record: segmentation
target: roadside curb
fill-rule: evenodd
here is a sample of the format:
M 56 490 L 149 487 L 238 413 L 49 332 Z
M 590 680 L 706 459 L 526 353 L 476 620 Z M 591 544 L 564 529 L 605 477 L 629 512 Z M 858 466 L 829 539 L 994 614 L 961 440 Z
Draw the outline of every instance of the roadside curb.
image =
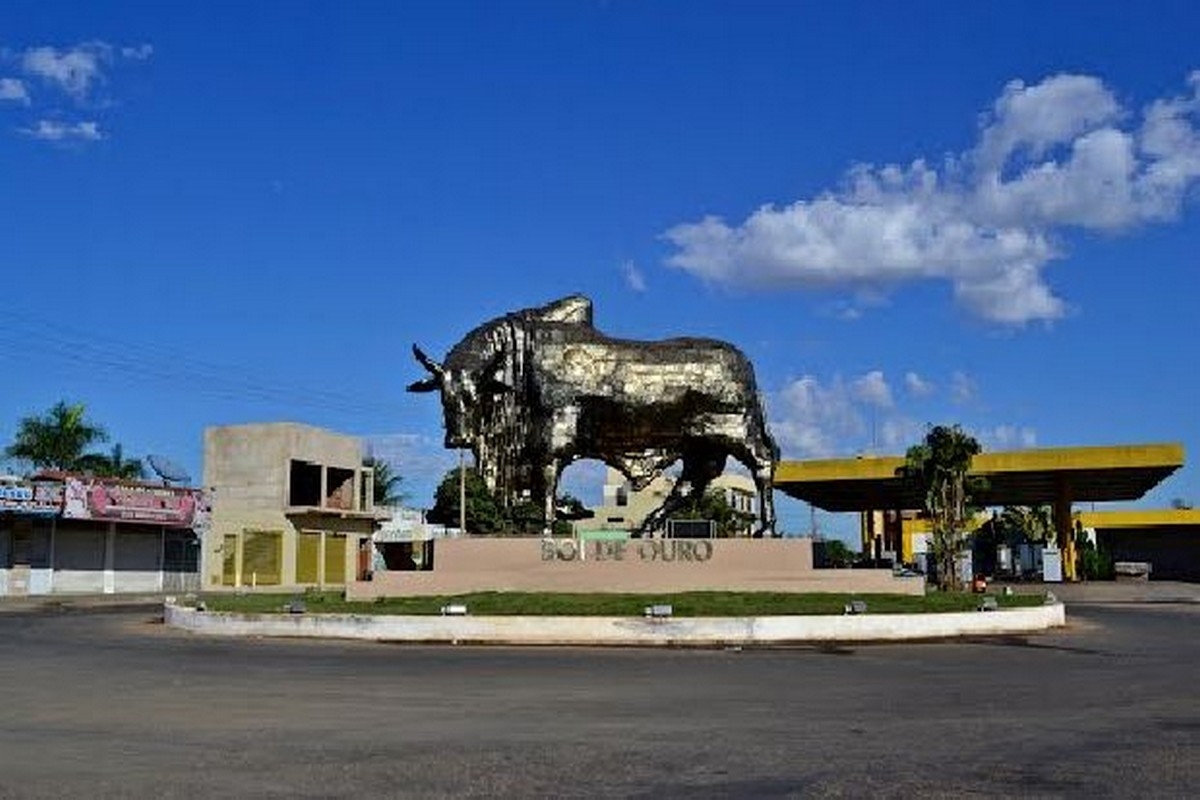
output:
M 164 604 L 164 596 L 125 595 L 40 595 L 35 597 L 0 598 L 0 615 L 5 614 L 105 613 L 125 611 L 160 611 Z
M 256 614 L 209 612 L 168 603 L 163 606 L 166 625 L 200 634 L 225 636 L 324 638 L 417 643 L 593 646 L 745 646 L 840 642 L 897 642 L 1040 632 L 1067 624 L 1063 603 L 984 612 L 826 616 L 780 616 L 709 618 L 466 616 L 320 614 Z

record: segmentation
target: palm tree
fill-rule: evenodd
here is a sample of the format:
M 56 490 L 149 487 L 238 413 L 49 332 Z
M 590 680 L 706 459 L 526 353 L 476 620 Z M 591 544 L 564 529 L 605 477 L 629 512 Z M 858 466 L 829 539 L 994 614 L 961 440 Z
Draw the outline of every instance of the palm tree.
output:
M 900 469 L 901 474 L 919 487 L 924 495 L 924 506 L 932 525 L 932 549 L 935 561 L 939 588 L 944 590 L 961 588 L 954 561 L 962 548 L 971 493 L 979 489 L 979 482 L 969 480 L 967 474 L 973 457 L 982 450 L 979 442 L 957 426 L 939 426 L 930 427 L 923 441 L 907 450 L 904 464 Z
M 375 506 L 393 506 L 402 504 L 407 498 L 407 493 L 401 489 L 402 477 L 394 471 L 390 462 L 372 457 L 367 457 L 363 465 L 373 469 L 374 476 L 373 489 L 373 501 Z
M 999 518 L 1000 527 L 1012 542 L 1027 541 L 1037 543 L 1053 542 L 1055 537 L 1055 529 L 1050 506 L 1006 506 L 1002 511 Z
M 118 443 L 113 446 L 110 454 L 90 453 L 81 456 L 77 463 L 77 469 L 86 472 L 90 472 L 99 477 L 109 477 L 136 480 L 143 479 L 145 475 L 144 467 L 142 461 L 136 458 L 124 458 L 122 446 Z
M 66 471 L 77 471 L 87 449 L 94 444 L 107 441 L 108 435 L 104 428 L 87 421 L 85 406 L 81 404 L 69 404 L 61 400 L 45 414 L 26 417 L 20 420 L 15 439 L 5 450 L 6 457 L 29 461 L 35 469 L 48 469 Z

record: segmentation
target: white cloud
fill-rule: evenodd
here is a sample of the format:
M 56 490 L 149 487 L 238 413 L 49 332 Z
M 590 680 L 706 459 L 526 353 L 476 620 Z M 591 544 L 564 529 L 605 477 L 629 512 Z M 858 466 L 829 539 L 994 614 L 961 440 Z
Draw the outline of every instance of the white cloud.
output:
M 45 141 L 60 142 L 72 140 L 93 141 L 104 139 L 104 134 L 100 131 L 97 121 L 83 121 L 71 124 L 53 120 L 40 120 L 34 128 L 19 128 L 21 133 L 32 138 Z
M 1042 156 L 1048 149 L 1076 138 L 1087 131 L 1114 121 L 1121 115 L 1121 107 L 1098 78 L 1079 75 L 1059 75 L 1029 87 L 1020 80 L 1010 81 L 994 104 L 986 123 L 976 153 L 983 171 L 998 172 L 1016 151 L 1026 148 L 1033 159 Z
M 993 427 L 980 430 L 976 435 L 985 450 L 998 450 L 1027 449 L 1037 446 L 1037 438 L 1036 431 L 1030 427 L 1005 424 L 1001 424 Z
M 796 457 L 826 457 L 845 452 L 847 441 L 860 440 L 866 428 L 862 415 L 855 405 L 850 391 L 839 376 L 828 386 L 824 386 L 814 376 L 805 376 L 792 382 L 776 395 L 769 398 L 772 408 L 771 429 L 785 455 Z
M 786 458 L 823 458 L 879 449 L 890 452 L 902 452 L 920 439 L 925 425 L 896 409 L 891 390 L 881 371 L 872 371 L 847 381 L 838 375 L 825 384 L 811 374 L 794 380 L 781 391 L 768 396 L 771 429 Z
M 645 278 L 642 272 L 632 260 L 623 263 L 621 268 L 623 276 L 628 287 L 635 292 L 640 293 L 644 293 L 647 288 Z
M 57 87 L 77 100 L 83 100 L 96 82 L 103 80 L 102 65 L 111 60 L 112 47 L 102 42 L 88 42 L 63 51 L 47 45 L 26 50 L 22 57 L 22 67 L 26 73 L 37 77 Z
M 29 93 L 23 81 L 13 78 L 0 78 L 0 101 L 7 101 L 16 102 L 25 105 L 30 105 L 30 100 Z
M 878 408 L 890 408 L 893 404 L 892 392 L 882 371 L 876 370 L 867 373 L 853 382 L 852 387 L 856 399 L 860 402 Z
M 956 403 L 962 404 L 970 402 L 976 398 L 978 393 L 978 388 L 976 382 L 968 375 L 964 372 L 960 371 L 954 371 L 951 377 L 950 391 L 951 399 Z
M 143 43 L 135 46 L 124 46 L 119 49 L 122 57 L 133 60 L 142 61 L 149 59 L 152 55 L 154 51 L 153 46 L 147 43 Z
M 904 382 L 908 394 L 914 397 L 925 397 L 933 393 L 935 386 L 924 379 L 916 372 L 910 371 L 905 374 Z
M 910 447 L 923 439 L 926 429 L 926 425 L 914 419 L 901 415 L 886 418 L 879 427 L 879 444 L 885 451 L 895 453 L 903 453 Z
M 1043 268 L 1061 253 L 1054 237 L 1070 228 L 1113 232 L 1178 214 L 1184 196 L 1200 176 L 1200 72 L 1190 75 L 1187 95 L 1155 101 L 1142 112 L 1140 125 L 1128 123 L 1132 117 L 1098 78 L 1059 74 L 1032 86 L 1010 82 L 983 120 L 977 145 L 935 167 L 920 159 L 909 165 L 855 166 L 840 189 L 782 206 L 763 205 L 737 226 L 714 216 L 672 227 L 663 236 L 677 248 L 667 263 L 708 281 L 766 288 L 876 288 L 919 280 L 949 280 L 959 303 L 982 318 L 1010 325 L 1062 317 L 1067 306 L 1044 281 Z
M 402 477 L 401 490 L 409 495 L 407 503 L 418 508 L 432 506 L 435 489 L 447 472 L 457 466 L 457 455 L 455 451 L 445 449 L 440 439 L 419 434 L 391 433 L 364 436 L 367 455 L 391 463 L 394 473 Z

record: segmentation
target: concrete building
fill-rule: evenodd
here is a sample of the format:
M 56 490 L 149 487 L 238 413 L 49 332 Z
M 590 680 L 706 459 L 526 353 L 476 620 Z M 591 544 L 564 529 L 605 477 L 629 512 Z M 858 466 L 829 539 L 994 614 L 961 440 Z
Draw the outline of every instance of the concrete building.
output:
M 615 469 L 607 467 L 603 490 L 603 503 L 593 510 L 595 517 L 578 522 L 578 527 L 605 530 L 636 530 L 650 513 L 661 505 L 674 486 L 675 478 L 669 475 L 661 475 L 642 491 L 634 491 L 627 480 Z M 748 476 L 735 473 L 725 473 L 712 482 L 708 491 L 720 490 L 734 510 L 750 515 L 750 520 L 740 535 L 750 535 L 757 522 L 758 500 L 753 480 Z
M 269 423 L 213 427 L 205 430 L 205 483 L 212 495 L 212 523 L 204 539 L 202 566 L 205 588 L 274 586 L 280 587 L 339 586 L 370 569 L 370 538 L 383 514 L 373 507 L 373 471 L 364 465 L 360 439 L 297 423 Z
M 81 593 L 124 593 L 198 590 L 200 586 L 198 566 L 199 536 L 208 523 L 208 498 L 201 490 L 137 481 L 99 478 L 67 473 L 43 473 L 28 479 L 6 476 L 0 478 L 0 596 Z

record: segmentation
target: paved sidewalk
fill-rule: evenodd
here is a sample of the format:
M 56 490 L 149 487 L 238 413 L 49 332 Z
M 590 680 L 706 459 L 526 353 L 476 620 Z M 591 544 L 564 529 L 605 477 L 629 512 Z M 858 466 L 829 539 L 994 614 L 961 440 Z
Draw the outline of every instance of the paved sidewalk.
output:
M 1015 593 L 1038 593 L 1049 591 L 1069 606 L 1077 604 L 1148 603 L 1200 603 L 1200 584 L 1170 581 L 1130 581 L 1126 582 L 1103 581 L 1097 582 L 1062 583 L 1033 583 L 1011 584 Z M 1005 584 L 997 582 L 989 585 L 989 589 L 996 590 Z
M 9 596 L 0 597 L 0 614 L 39 611 L 52 613 L 74 611 L 131 609 L 138 608 L 154 609 L 162 606 L 168 594 L 139 594 L 96 594 L 74 595 L 70 594 L 52 595 L 21 596 L 17 597 Z

